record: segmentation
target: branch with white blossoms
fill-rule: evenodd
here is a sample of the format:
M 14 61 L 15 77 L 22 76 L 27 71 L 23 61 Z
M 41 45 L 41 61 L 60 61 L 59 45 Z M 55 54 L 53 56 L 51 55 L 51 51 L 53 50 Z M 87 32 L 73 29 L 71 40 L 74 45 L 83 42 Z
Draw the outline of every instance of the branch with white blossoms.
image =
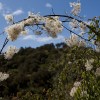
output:
M 46 31 L 47 31 L 47 34 L 48 32 L 50 36 L 55 36 L 53 37 L 57 36 L 57 33 L 62 32 L 63 27 L 62 26 L 61 24 L 69 21 L 65 20 L 68 19 L 68 20 L 72 21 L 68 23 L 70 24 L 72 28 L 77 28 L 79 27 L 83 33 L 87 28 L 87 27 L 90 28 L 92 28 L 88 26 L 90 25 L 86 25 L 88 24 L 80 20 L 74 18 L 74 17 L 66 15 L 60 15 L 56 14 L 52 15 L 40 16 L 39 14 L 29 13 L 28 18 L 22 20 L 18 22 L 14 22 L 16 23 L 6 28 L 5 31 L 7 33 L 8 37 L 8 39 L 12 40 L 12 41 L 17 39 L 17 38 L 21 32 L 21 31 L 25 30 L 26 25 L 27 26 L 42 25 L 42 29 Z M 64 18 L 66 19 L 62 21 L 61 22 L 59 18 Z M 95 34 L 95 30 L 92 29 L 92 30 Z M 13 33 L 15 33 L 14 35 L 13 37 Z M 8 20 L 9 22 L 9 17 Z
M 71 34 L 70 38 L 66 39 L 68 38 L 65 39 L 67 45 L 70 47 L 76 46 L 81 47 L 86 47 L 86 43 L 85 40 L 79 39 L 79 37 L 75 34 Z
M 58 19 L 60 18 L 56 16 L 54 17 L 40 17 L 42 16 L 35 14 L 37 15 L 33 14 L 30 14 L 28 18 L 14 24 L 9 26 L 6 28 L 5 29 L 5 33 L 6 31 L 9 40 L 13 41 L 17 39 L 20 34 L 24 31 L 25 31 L 25 27 L 27 26 L 42 25 L 42 27 L 41 28 L 48 33 L 49 33 L 50 36 L 55 37 L 56 37 L 58 33 L 62 32 L 63 27 L 62 26 L 62 22 Z
M 64 28 L 62 24 L 68 21 L 64 20 L 62 21 L 61 22 L 59 18 L 64 18 L 62 17 L 66 18 L 71 19 L 71 22 L 69 24 L 74 28 L 78 28 L 79 21 L 80 23 L 80 28 L 82 31 L 83 33 L 83 29 L 85 32 L 86 28 L 86 25 L 83 25 L 85 24 L 81 21 L 77 20 L 70 16 L 62 15 L 48 15 L 41 17 L 43 16 L 32 14 L 34 15 L 32 15 L 25 19 L 21 21 L 14 23 L 16 24 L 11 25 L 6 28 L 5 29 L 6 34 L 7 32 L 8 39 L 12 41 L 16 40 L 23 30 L 24 31 L 25 31 L 25 27 L 29 26 L 33 26 L 35 25 L 39 26 L 40 25 L 42 30 L 47 32 L 50 36 L 55 37 L 57 37 L 57 34 L 62 32 L 63 28 Z M 76 25 L 77 22 L 77 27 Z

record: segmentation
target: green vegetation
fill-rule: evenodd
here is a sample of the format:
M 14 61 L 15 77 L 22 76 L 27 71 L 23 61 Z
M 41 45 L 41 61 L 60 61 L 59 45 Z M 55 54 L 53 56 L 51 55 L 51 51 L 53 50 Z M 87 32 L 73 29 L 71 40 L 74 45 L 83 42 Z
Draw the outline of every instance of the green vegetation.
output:
M 75 47 L 71 48 L 67 46 L 63 43 L 60 43 L 55 45 L 53 44 L 47 44 L 43 46 L 39 47 L 38 47 L 35 49 L 30 47 L 26 48 L 21 48 L 19 52 L 19 53 L 14 55 L 13 59 L 9 60 L 5 60 L 3 56 L 0 56 L 0 71 L 2 72 L 6 72 L 10 74 L 10 76 L 7 80 L 0 82 L 0 97 L 2 97 L 0 100 L 73 100 L 73 99 L 69 94 L 74 82 L 82 80 L 82 73 L 86 71 L 85 66 L 84 66 L 87 59 L 91 59 L 91 58 L 95 59 L 95 61 L 93 65 L 93 71 L 96 71 L 96 68 L 100 67 L 100 53 L 98 53 L 94 52 L 91 48 L 80 47 L 80 48 Z M 100 86 L 100 77 L 98 77 L 98 86 L 99 86 Z M 93 100 L 95 99 L 90 99 Z

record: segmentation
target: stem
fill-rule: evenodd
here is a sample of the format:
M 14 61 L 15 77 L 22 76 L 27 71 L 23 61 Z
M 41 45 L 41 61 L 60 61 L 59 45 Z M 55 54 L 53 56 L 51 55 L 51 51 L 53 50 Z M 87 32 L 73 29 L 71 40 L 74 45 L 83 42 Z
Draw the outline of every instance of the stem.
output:
M 96 31 L 88 25 L 81 20 L 79 20 L 73 17 L 65 15 L 61 15 L 57 14 L 58 15 L 45 15 L 44 17 L 56 16 L 60 17 L 64 17 L 70 19 L 74 19 L 81 23 L 81 22 L 85 25 L 96 34 L 97 34 L 97 31 Z M 65 21 L 64 21 L 62 22 L 67 22 Z
M 9 40 L 6 38 L 2 47 L 0 51 L 0 55 L 1 54 L 4 48 L 7 44 Z
M 79 35 L 74 32 L 63 25 L 62 25 L 65 29 L 72 33 L 73 33 L 86 41 L 90 42 L 89 41 L 91 40 L 86 39 Z
M 75 18 L 71 16 L 66 15 L 55 14 L 51 15 L 46 15 L 42 17 L 49 17 L 56 16 L 64 18 L 67 18 L 71 20 L 74 19 L 81 23 L 82 23 L 88 27 L 86 28 L 90 28 L 88 29 L 92 30 L 93 33 L 97 34 L 98 33 L 95 29 L 91 28 L 92 27 L 86 24 L 86 23 L 81 20 Z M 35 18 L 33 17 L 29 17 L 20 21 L 16 22 L 17 23 L 24 21 L 30 18 Z M 64 22 L 70 22 L 67 20 L 63 20 L 65 21 L 61 21 Z M 38 25 L 44 25 L 42 24 L 35 24 Z M 30 26 L 26 24 L 25 26 Z

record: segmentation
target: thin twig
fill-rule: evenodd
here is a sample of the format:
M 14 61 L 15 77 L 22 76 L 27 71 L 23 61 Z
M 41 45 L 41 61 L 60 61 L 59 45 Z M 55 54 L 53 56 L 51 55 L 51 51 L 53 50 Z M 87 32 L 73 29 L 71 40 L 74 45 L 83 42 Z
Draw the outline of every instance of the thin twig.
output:
M 52 13 L 55 15 L 53 8 L 50 9 L 52 9 Z
M 0 51 L 0 55 L 1 54 L 4 48 L 7 44 L 9 40 L 6 38 L 2 47 Z
M 92 33 L 93 31 L 96 35 L 97 33 L 97 31 L 92 28 L 91 28 L 92 27 L 86 24 L 86 23 L 81 20 L 79 20 L 71 16 L 63 15 L 55 14 L 57 15 L 46 15 L 43 17 L 47 17 L 54 16 L 63 17 L 71 19 L 74 19 L 81 23 L 82 23 L 87 26 L 87 29 L 88 27 L 91 31 L 92 29 Z M 66 22 L 66 21 L 65 20 L 65 22 Z
M 62 24 L 63 27 L 71 33 L 72 33 L 78 36 L 86 41 L 90 42 L 89 41 L 89 40 L 84 38 L 73 31 L 69 29 L 63 25 Z

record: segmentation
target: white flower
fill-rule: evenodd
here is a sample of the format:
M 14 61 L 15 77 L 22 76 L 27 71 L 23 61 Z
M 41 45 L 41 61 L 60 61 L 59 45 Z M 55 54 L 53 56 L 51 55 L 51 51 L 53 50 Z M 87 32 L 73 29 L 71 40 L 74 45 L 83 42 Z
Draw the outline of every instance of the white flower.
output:
M 96 46 L 95 50 L 96 52 L 100 52 L 100 47 L 98 46 Z
M 72 62 L 69 61 L 68 64 L 70 65 Z
M 66 44 L 70 47 L 76 46 L 81 47 L 85 47 L 86 46 L 86 42 L 84 40 L 80 39 L 79 38 L 76 34 L 71 34 L 70 38 L 66 39 L 65 38 Z
M 75 14 L 75 16 L 79 14 L 81 10 L 81 3 L 79 2 L 75 3 L 77 2 L 72 2 L 74 3 L 70 3 L 70 7 L 73 7 L 72 11 L 71 11 L 74 16 Z
M 26 23 L 28 23 L 29 25 L 33 25 L 34 23 L 38 24 L 42 20 L 43 17 L 41 17 L 39 13 L 35 14 L 31 12 L 28 12 L 28 15 L 30 18 L 29 18 L 26 20 L 27 22 Z M 30 20 L 27 20 L 30 19 Z M 28 23 L 29 22 L 29 23 Z
M 98 41 L 96 41 L 95 43 L 96 45 L 96 49 L 95 47 L 96 52 L 100 52 L 100 42 Z
M 71 22 L 69 22 L 69 26 L 73 29 L 75 29 L 79 27 L 78 25 L 78 21 L 74 19 L 73 18 Z
M 21 31 L 22 36 L 23 35 L 27 35 L 28 34 L 28 30 L 23 30 L 25 31 Z
M 97 67 L 95 74 L 96 76 L 100 76 L 100 66 L 98 69 Z
M 4 73 L 0 72 L 0 81 L 6 80 L 9 76 L 9 74 Z
M 45 18 L 44 21 L 45 25 L 44 30 L 46 30 L 49 34 L 50 36 L 55 37 L 58 35 L 56 34 L 62 32 L 63 26 L 62 28 L 62 23 L 59 19 L 59 17 L 51 17 L 49 18 Z
M 81 97 L 88 96 L 89 96 L 87 92 L 88 91 L 81 91 Z
M 100 46 L 100 41 L 95 41 L 95 44 L 98 46 Z
M 79 25 L 80 25 L 80 28 L 82 32 L 85 32 L 87 28 L 86 25 L 81 22 Z
M 86 44 L 85 40 L 80 40 L 79 43 L 78 47 L 85 47 L 86 45 Z
M 75 82 L 74 85 L 75 87 L 79 87 L 81 84 L 81 82 Z
M 73 97 L 77 91 L 79 87 L 81 84 L 81 82 L 76 82 L 75 81 L 74 86 L 71 90 L 70 92 L 70 96 L 72 96 Z
M 93 67 L 93 65 L 92 65 L 87 61 L 86 65 L 85 63 L 86 71 L 90 71 Z
M 78 87 L 73 87 L 70 92 L 70 96 L 72 96 L 73 97 L 77 91 Z
M 78 41 L 78 36 L 76 34 L 72 34 L 70 37 L 70 39 L 74 41 L 74 42 L 77 41 Z
M 71 34 L 70 38 L 65 40 L 67 41 L 66 42 L 69 47 L 76 46 L 78 45 L 79 39 L 78 41 L 78 36 L 74 34 Z
M 14 46 L 9 46 L 7 49 L 7 50 L 4 54 L 5 59 L 9 59 L 8 60 L 12 58 L 14 55 L 16 53 L 20 50 L 18 49 Z
M 90 60 L 89 58 L 89 62 L 92 64 L 94 61 L 94 59 L 92 57 Z
M 86 71 L 90 71 L 93 67 L 92 63 L 94 62 L 94 59 L 89 59 L 91 60 L 87 60 L 86 64 L 85 62 Z
M 23 24 L 28 25 L 34 25 L 34 22 L 35 24 L 34 18 L 29 18 L 23 22 L 25 23 Z
M 84 34 L 84 32 L 81 32 L 79 34 L 82 38 Z
M 24 23 L 22 21 L 21 23 L 15 24 L 10 26 L 5 29 L 6 34 L 7 32 L 8 38 L 8 39 L 12 41 L 16 40 L 19 35 L 24 29 Z
M 30 10 L 28 13 L 29 18 L 30 17 L 34 16 L 33 15 L 33 14 Z
M 13 22 L 13 15 L 11 14 L 6 15 L 4 16 L 6 21 L 9 22 Z

